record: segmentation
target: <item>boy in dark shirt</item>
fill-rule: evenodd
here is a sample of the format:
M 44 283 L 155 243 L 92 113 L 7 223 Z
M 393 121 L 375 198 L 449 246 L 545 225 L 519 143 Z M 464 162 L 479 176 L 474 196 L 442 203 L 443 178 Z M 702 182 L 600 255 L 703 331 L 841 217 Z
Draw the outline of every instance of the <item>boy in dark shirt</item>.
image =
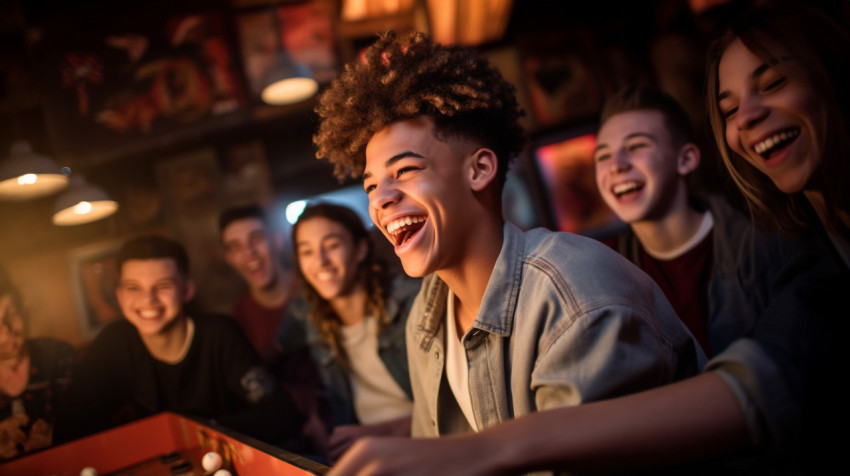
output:
M 217 315 L 187 316 L 183 306 L 192 299 L 196 287 L 188 274 L 188 257 L 179 243 L 163 237 L 147 236 L 127 241 L 118 254 L 120 279 L 116 294 L 125 319 L 111 323 L 98 336 L 87 350 L 56 427 L 56 441 L 73 439 L 139 418 L 165 411 L 206 419 L 273 444 L 280 444 L 299 430 L 301 419 L 286 392 L 275 387 L 274 381 L 236 323 L 230 317 Z

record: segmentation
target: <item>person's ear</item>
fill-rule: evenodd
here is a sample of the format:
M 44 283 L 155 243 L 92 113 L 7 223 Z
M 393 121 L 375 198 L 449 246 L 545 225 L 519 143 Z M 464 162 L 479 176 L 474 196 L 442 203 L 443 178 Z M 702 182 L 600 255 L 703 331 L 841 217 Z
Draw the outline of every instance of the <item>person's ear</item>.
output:
M 692 143 L 686 143 L 679 149 L 679 153 L 677 159 L 677 170 L 680 176 L 685 176 L 691 173 L 697 169 L 700 163 L 701 157 L 700 151 L 696 144 Z
M 183 303 L 188 303 L 194 297 L 196 290 L 196 285 L 192 279 L 186 278 L 184 285 Z
M 495 180 L 498 170 L 498 159 L 495 153 L 491 149 L 485 148 L 479 148 L 469 157 L 469 176 L 471 189 L 477 192 L 484 190 L 487 186 Z

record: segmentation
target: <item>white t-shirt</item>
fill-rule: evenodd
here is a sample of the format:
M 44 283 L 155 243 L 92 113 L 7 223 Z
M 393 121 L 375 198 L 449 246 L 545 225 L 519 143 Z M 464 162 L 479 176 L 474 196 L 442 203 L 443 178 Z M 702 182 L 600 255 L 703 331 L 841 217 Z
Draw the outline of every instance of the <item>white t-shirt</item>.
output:
M 410 416 L 412 411 L 412 402 L 388 371 L 378 355 L 377 319 L 372 316 L 368 316 L 357 325 L 340 327 L 340 343 L 347 353 L 350 364 L 349 379 L 351 386 L 355 413 L 361 424 L 375 424 Z
M 473 430 L 478 431 L 479 429 L 474 416 L 469 389 L 468 368 L 468 362 L 464 347 L 457 333 L 457 328 L 455 323 L 454 294 L 449 290 L 448 294 L 446 330 L 446 374 L 449 385 L 462 411 Z

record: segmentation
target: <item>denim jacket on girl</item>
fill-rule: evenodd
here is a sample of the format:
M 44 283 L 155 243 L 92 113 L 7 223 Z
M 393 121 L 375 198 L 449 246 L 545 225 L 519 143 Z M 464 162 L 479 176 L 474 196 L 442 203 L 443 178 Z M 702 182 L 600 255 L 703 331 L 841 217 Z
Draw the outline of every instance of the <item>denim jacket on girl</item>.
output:
M 405 343 L 405 326 L 408 312 L 419 289 L 421 280 L 405 277 L 398 277 L 393 281 L 392 289 L 385 300 L 385 306 L 391 323 L 378 333 L 378 355 L 390 374 L 409 398 L 412 399 Z M 307 342 L 310 348 L 312 356 L 317 365 L 325 389 L 331 412 L 332 426 L 351 424 L 359 424 L 354 409 L 350 380 L 347 373 L 334 358 L 330 348 L 321 342 L 317 332 L 310 322 L 306 322 Z

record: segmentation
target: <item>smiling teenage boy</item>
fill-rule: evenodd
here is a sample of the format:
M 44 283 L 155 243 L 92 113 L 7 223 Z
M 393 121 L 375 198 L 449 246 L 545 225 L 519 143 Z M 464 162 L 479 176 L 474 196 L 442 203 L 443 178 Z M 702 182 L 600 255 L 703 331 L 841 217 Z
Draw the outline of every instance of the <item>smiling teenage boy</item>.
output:
M 603 244 L 589 238 L 539 229 L 524 233 L 501 217 L 501 195 L 509 159 L 522 151 L 523 139 L 514 87 L 472 49 L 440 46 L 418 32 L 401 38 L 388 31 L 322 95 L 317 111 L 321 121 L 315 140 L 319 156 L 333 161 L 340 176 L 362 174 L 372 220 L 391 242 L 407 274 L 426 278 L 408 318 L 406 338 L 414 400 L 412 436 L 437 436 L 477 431 L 526 413 L 623 395 L 691 376 L 700 369 L 705 358 L 656 285 L 647 276 Z M 360 440 L 341 461 L 340 474 L 349 466 L 380 463 L 362 455 L 374 443 Z
M 285 313 L 287 305 L 296 292 L 295 280 L 292 271 L 284 267 L 282 258 L 283 248 L 283 235 L 272 228 L 263 209 L 256 204 L 225 209 L 219 217 L 220 235 L 226 261 L 243 279 L 248 288 L 233 308 L 233 316 L 239 323 L 257 351 L 268 362 L 272 362 L 281 352 L 274 337 Z
M 721 352 L 735 339 L 750 332 L 769 298 L 768 281 L 763 278 L 773 264 L 779 261 L 766 240 L 743 215 L 731 207 L 721 195 L 696 197 L 689 186 L 688 177 L 696 171 L 701 159 L 700 151 L 695 143 L 689 117 L 675 99 L 659 89 L 643 87 L 627 87 L 608 99 L 602 110 L 595 154 L 597 185 L 604 200 L 620 219 L 629 225 L 629 229 L 610 241 L 613 247 L 652 277 L 661 288 L 677 313 L 710 356 Z
M 188 255 L 179 243 L 160 236 L 144 236 L 126 241 L 117 256 L 120 278 L 116 294 L 124 318 L 109 324 L 87 348 L 56 426 L 57 439 L 64 441 L 106 429 L 128 421 L 166 411 L 207 419 L 271 443 L 278 443 L 297 433 L 301 420 L 287 392 L 279 389 L 236 323 L 230 317 L 217 315 L 186 315 L 184 307 L 194 296 L 195 286 L 188 274 Z

